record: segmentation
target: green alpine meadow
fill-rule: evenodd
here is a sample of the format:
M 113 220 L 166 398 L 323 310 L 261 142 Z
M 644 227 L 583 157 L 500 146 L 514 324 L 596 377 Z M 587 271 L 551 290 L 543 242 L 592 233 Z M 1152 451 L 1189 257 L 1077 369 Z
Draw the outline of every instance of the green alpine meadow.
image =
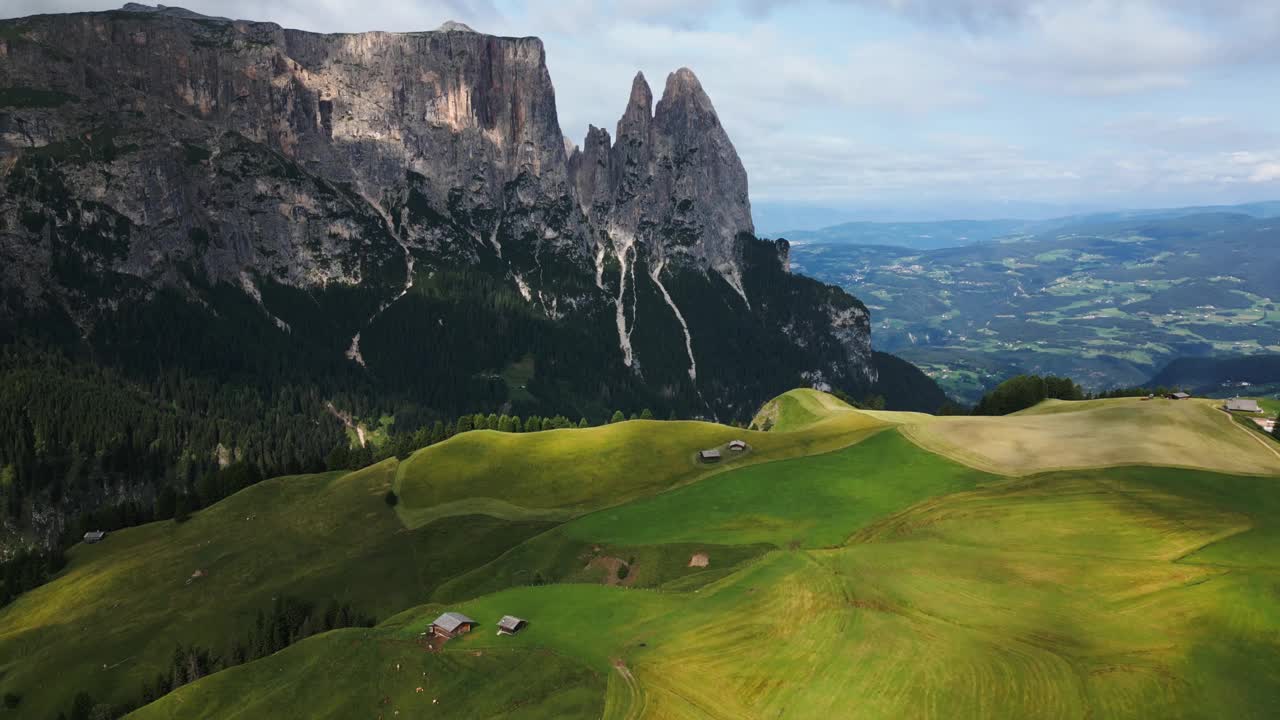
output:
M 1272 720 L 1280 715 L 1280 142 L 1275 128 L 1280 12 L 1265 2 L 974 0 L 652 2 L 187 0 L 187 7 L 88 0 L 7 0 L 0 9 L 0 720 Z
M 77 545 L 60 575 L 0 611 L 4 682 L 21 690 L 23 712 L 53 716 L 81 691 L 99 704 L 136 706 L 130 718 L 435 716 L 450 717 L 812 717 L 856 706 L 859 717 L 1168 717 L 1265 716 L 1280 685 L 1271 658 L 1280 639 L 1280 604 L 1273 557 L 1280 553 L 1280 444 L 1236 424 L 1210 401 L 1116 399 L 1076 403 L 1048 401 L 1017 415 L 984 419 L 856 410 L 826 393 L 797 389 L 768 402 L 757 417 L 774 421 L 768 432 L 701 423 L 640 420 L 524 436 L 479 430 L 358 471 L 280 477 L 247 488 L 175 525 L 170 520 L 115 532 L 99 543 Z M 331 598 L 362 617 L 355 625 L 329 629 L 317 605 L 298 628 L 275 616 L 282 597 Z M 475 630 L 447 639 L 433 633 L 433 623 L 447 610 L 475 619 Z M 1154 455 L 1140 440 L 1153 427 L 1168 437 L 1170 455 Z M 263 618 L 286 646 L 262 655 Z M 508 614 L 528 623 L 515 635 L 497 634 L 497 622 Z M 744 441 L 714 464 L 699 460 L 700 451 Z M 196 676 L 158 697 L 157 678 L 181 678 L 194 667 Z M 230 658 L 248 655 L 249 661 L 218 670 Z M 1006 453 L 1012 441 L 1027 455 Z

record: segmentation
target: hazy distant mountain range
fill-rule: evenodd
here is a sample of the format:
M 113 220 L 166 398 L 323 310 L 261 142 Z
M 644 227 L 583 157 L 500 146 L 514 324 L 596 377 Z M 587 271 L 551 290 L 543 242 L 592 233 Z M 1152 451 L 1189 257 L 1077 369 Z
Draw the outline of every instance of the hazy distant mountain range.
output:
M 1126 221 L 1172 219 L 1194 215 L 1218 213 L 1240 214 L 1258 218 L 1280 217 L 1280 200 L 1227 206 L 1199 206 L 1172 208 L 1125 210 L 1069 215 L 1047 219 L 1008 219 L 881 222 L 877 221 L 857 221 L 834 224 L 815 230 L 793 230 L 771 233 L 795 242 L 844 243 L 866 245 L 885 245 L 917 249 L 935 249 L 997 240 L 1038 238 L 1060 230 L 1075 230 L 1085 226 Z M 772 221 L 790 216 L 775 210 L 778 215 Z M 823 211 L 836 215 L 838 211 Z

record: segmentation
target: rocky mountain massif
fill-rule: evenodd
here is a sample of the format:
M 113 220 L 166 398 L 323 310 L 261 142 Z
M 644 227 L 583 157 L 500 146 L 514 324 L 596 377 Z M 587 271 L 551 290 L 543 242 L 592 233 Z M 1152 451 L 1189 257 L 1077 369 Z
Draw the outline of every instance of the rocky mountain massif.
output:
M 582 372 L 601 375 L 574 389 L 575 404 L 619 404 L 597 392 L 601 379 L 634 402 L 656 387 L 663 405 L 727 417 L 744 416 L 771 393 L 805 380 L 865 391 L 875 379 L 865 307 L 839 290 L 786 275 L 786 247 L 753 239 L 745 171 L 696 76 L 685 68 L 670 75 L 655 109 L 646 78 L 638 75 L 615 136 L 592 127 L 581 150 L 562 137 L 540 40 L 491 37 L 452 23 L 433 33 L 324 35 L 132 5 L 123 11 L 34 17 L 4 22 L 0 34 L 0 167 L 6 192 L 0 201 L 3 314 L 13 334 L 16 318 L 54 318 L 98 352 L 116 342 L 122 314 L 182 302 L 194 313 L 221 318 L 223 303 L 253 302 L 259 319 L 328 355 L 345 356 L 387 381 L 422 373 L 422 387 L 469 379 L 534 354 L 538 381 L 573 381 Z M 601 357 L 600 370 L 564 369 L 532 339 L 495 332 L 493 355 L 450 365 L 450 377 L 434 377 L 448 348 L 499 328 L 474 325 L 455 329 L 431 301 L 453 300 L 460 284 L 473 301 L 526 317 L 540 330 L 575 328 L 574 356 Z M 482 290 L 461 277 L 484 275 Z M 450 406 L 459 398 L 426 398 Z
M 844 290 L 788 273 L 788 244 L 754 238 L 745 171 L 706 93 L 689 69 L 671 73 L 656 104 L 644 76 L 637 76 L 615 134 L 592 127 L 580 149 L 562 135 L 542 43 L 536 38 L 493 38 L 452 22 L 433 32 L 323 35 L 131 4 L 119 11 L 0 20 L 0 436 L 10 516 L 38 515 L 32 498 L 89 497 L 150 507 L 161 486 L 190 490 L 202 474 L 242 459 L 267 475 L 323 467 L 328 449 L 345 441 L 335 415 L 388 419 L 399 434 L 465 413 L 560 414 L 602 423 L 615 410 L 747 420 L 762 400 L 798 385 L 827 385 L 855 396 L 886 395 L 891 406 L 931 410 L 943 401 L 936 386 L 912 367 L 871 352 L 868 310 Z

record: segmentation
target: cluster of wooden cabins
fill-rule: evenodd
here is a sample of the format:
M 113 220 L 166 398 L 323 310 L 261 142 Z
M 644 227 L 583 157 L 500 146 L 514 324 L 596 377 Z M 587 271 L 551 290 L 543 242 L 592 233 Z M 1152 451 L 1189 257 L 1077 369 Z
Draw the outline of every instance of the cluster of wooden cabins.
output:
M 1262 413 L 1263 409 L 1256 400 L 1252 399 L 1235 397 L 1225 400 L 1222 409 L 1228 412 Z M 1192 397 L 1190 394 L 1179 391 L 1164 394 L 1163 397 L 1172 400 L 1186 400 Z M 1147 396 L 1143 399 L 1153 399 L 1157 396 L 1153 394 Z
M 1260 415 L 1265 412 L 1256 399 L 1234 397 L 1224 401 L 1221 409 L 1228 413 L 1241 413 L 1255 415 Z M 1262 417 L 1255 417 L 1251 419 L 1266 433 L 1273 433 L 1277 423 L 1275 419 Z M 1163 395 L 1164 398 L 1175 400 L 1183 400 L 1188 399 L 1192 396 L 1184 392 L 1174 392 Z M 1142 398 L 1148 400 L 1156 398 L 1155 394 Z
M 709 463 L 719 462 L 722 458 L 722 453 L 718 448 L 702 450 L 698 453 L 698 458 L 700 462 Z M 747 443 L 742 440 L 733 440 L 728 445 L 729 452 L 740 453 L 748 449 Z
M 444 639 L 450 639 L 473 631 L 479 624 L 467 616 L 457 612 L 444 612 L 431 624 L 431 634 Z M 528 623 L 524 619 L 509 615 L 504 615 L 497 624 L 497 635 L 515 635 L 526 627 Z

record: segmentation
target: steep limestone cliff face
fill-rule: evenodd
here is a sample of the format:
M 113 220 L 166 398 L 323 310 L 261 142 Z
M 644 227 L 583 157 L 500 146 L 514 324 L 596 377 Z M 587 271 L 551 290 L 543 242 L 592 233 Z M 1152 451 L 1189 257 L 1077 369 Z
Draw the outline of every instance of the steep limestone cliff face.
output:
M 546 395 L 570 382 L 576 401 L 607 404 L 622 396 L 717 414 L 750 414 L 752 403 L 813 376 L 850 389 L 874 380 L 866 309 L 845 294 L 787 275 L 787 248 L 754 240 L 745 171 L 705 91 L 687 68 L 670 74 L 658 103 L 640 74 L 614 134 L 591 127 L 579 151 L 564 139 L 540 40 L 491 37 L 451 23 L 434 32 L 323 35 L 134 5 L 127 11 L 31 17 L 0 23 L 0 334 L 21 335 L 32 312 L 63 316 L 89 346 L 122 327 L 119 314 L 171 292 L 214 317 L 227 316 L 216 290 L 230 287 L 259 306 L 262 321 L 366 365 L 372 376 L 430 384 L 483 376 L 531 354 Z M 502 318 L 519 317 L 523 327 L 452 327 L 458 302 L 481 302 Z M 457 359 L 469 332 L 498 348 L 484 357 Z M 744 361 L 724 349 L 750 354 L 775 345 L 786 361 Z M 575 369 L 564 351 L 602 365 Z
M 696 261 L 721 274 L 742 296 L 741 252 L 737 245 L 738 233 L 753 233 L 746 173 L 706 93 L 691 70 L 683 68 L 669 75 L 663 95 L 654 110 L 652 92 L 642 73 L 635 77 L 628 104 L 617 126 L 616 140 L 611 146 L 607 132 L 591 127 L 582 151 L 571 158 L 570 167 L 583 211 L 603 229 L 610 240 L 623 243 L 635 241 L 666 262 Z

